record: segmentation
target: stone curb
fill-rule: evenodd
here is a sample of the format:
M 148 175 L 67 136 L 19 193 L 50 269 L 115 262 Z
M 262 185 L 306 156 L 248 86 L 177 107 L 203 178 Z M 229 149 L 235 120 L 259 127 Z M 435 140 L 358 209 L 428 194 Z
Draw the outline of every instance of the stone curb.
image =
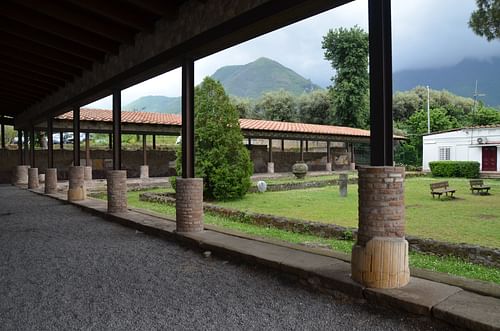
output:
M 356 299 L 366 300 L 370 303 L 403 310 L 411 313 L 431 317 L 458 327 L 474 330 L 500 330 L 500 299 L 471 293 L 460 288 L 413 277 L 409 285 L 399 289 L 368 289 L 354 282 L 350 277 L 350 264 L 335 258 L 317 254 L 297 248 L 284 247 L 267 242 L 248 239 L 210 230 L 193 233 L 175 233 L 175 223 L 168 219 L 134 211 L 108 214 L 105 201 L 91 199 L 70 203 L 89 213 L 146 233 L 177 241 L 195 248 L 212 251 L 219 255 L 278 270 L 290 275 L 307 286 L 333 294 L 347 295 Z M 32 192 L 57 199 L 65 203 L 69 203 L 63 194 L 44 195 L 40 190 L 31 190 Z

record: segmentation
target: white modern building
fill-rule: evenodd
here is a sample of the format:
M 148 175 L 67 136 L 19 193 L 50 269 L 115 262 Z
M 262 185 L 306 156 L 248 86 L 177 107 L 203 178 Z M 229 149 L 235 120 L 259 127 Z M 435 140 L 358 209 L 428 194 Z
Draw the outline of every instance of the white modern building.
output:
M 494 126 L 472 127 L 452 130 L 424 135 L 423 138 L 423 170 L 430 170 L 429 166 L 429 162 L 442 160 L 465 161 L 475 161 L 480 162 L 480 171 L 500 171 L 500 165 L 498 161 L 500 157 L 500 124 Z

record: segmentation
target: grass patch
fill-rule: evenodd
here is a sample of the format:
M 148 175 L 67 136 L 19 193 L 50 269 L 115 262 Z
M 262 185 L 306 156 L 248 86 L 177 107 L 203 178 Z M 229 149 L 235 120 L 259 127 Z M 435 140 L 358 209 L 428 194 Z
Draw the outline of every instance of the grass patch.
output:
M 408 178 L 405 182 L 406 232 L 410 235 L 450 242 L 476 244 L 489 247 L 500 247 L 500 180 L 485 180 L 485 184 L 491 187 L 492 194 L 487 196 L 474 195 L 470 193 L 468 180 L 454 178 L 440 179 L 420 177 L 418 178 Z M 226 207 L 257 213 L 261 213 L 341 225 L 348 227 L 358 227 L 358 202 L 357 185 L 349 185 L 347 198 L 340 198 L 337 186 L 332 186 L 299 190 L 247 194 L 243 199 L 236 201 L 220 202 L 216 204 Z M 430 193 L 429 183 L 448 179 L 450 186 L 457 190 L 455 199 L 433 199 Z
M 331 175 L 310 176 L 306 176 L 304 179 L 299 179 L 292 175 L 291 176 L 276 178 L 262 179 L 269 185 L 277 184 L 296 183 L 312 182 L 321 181 L 334 180 L 339 179 L 339 174 L 333 174 Z M 349 172 L 349 178 L 357 178 L 357 172 Z M 256 186 L 259 180 L 254 180 L 252 183 L 253 186 Z

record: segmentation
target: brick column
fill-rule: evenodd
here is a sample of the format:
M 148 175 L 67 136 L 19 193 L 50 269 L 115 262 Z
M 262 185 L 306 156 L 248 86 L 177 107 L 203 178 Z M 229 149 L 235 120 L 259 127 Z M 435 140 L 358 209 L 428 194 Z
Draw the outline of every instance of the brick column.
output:
M 57 168 L 48 168 L 47 170 L 46 168 L 45 179 L 45 185 L 44 190 L 45 194 L 55 194 L 57 191 Z
M 149 178 L 149 166 L 147 165 L 141 165 L 140 168 L 140 178 L 143 179 Z
M 127 212 L 127 174 L 126 170 L 108 170 L 107 173 L 107 191 L 108 213 Z
M 176 228 L 177 232 L 195 232 L 203 230 L 203 178 L 182 178 L 178 177 L 176 180 Z
M 91 181 L 92 179 L 92 167 L 90 166 L 85 166 L 84 169 L 84 180 L 87 181 Z
M 68 201 L 80 201 L 86 199 L 86 188 L 84 178 L 84 166 L 73 166 L 69 168 L 69 182 L 68 197 Z
M 15 167 L 14 181 L 14 185 L 27 185 L 28 183 L 28 169 L 31 168 L 27 165 L 20 165 Z
M 28 189 L 35 189 L 39 188 L 39 181 L 38 172 L 38 168 L 29 168 L 28 171 Z
M 358 171 L 359 199 L 359 225 L 357 241 L 353 248 L 351 265 L 352 271 L 352 279 L 368 287 L 377 288 L 396 288 L 404 286 L 409 282 L 408 251 L 408 243 L 405 239 L 404 189 L 403 185 L 404 177 L 404 167 L 377 166 L 359 167 Z

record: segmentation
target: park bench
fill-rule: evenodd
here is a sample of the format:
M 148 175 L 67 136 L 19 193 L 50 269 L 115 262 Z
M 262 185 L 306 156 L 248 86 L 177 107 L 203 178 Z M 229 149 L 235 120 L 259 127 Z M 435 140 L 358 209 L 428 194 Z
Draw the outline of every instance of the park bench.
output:
M 456 190 L 454 189 L 449 188 L 449 185 L 447 181 L 442 181 L 444 182 L 431 183 L 430 186 L 431 192 L 433 199 L 437 194 L 439 198 L 440 198 L 442 194 L 446 194 L 447 197 L 449 192 L 450 193 L 452 198 Z
M 470 189 L 472 193 L 473 194 L 477 193 L 481 195 L 485 195 L 489 194 L 490 186 L 485 186 L 483 182 L 483 180 L 479 179 L 472 179 L 474 180 L 470 180 Z

